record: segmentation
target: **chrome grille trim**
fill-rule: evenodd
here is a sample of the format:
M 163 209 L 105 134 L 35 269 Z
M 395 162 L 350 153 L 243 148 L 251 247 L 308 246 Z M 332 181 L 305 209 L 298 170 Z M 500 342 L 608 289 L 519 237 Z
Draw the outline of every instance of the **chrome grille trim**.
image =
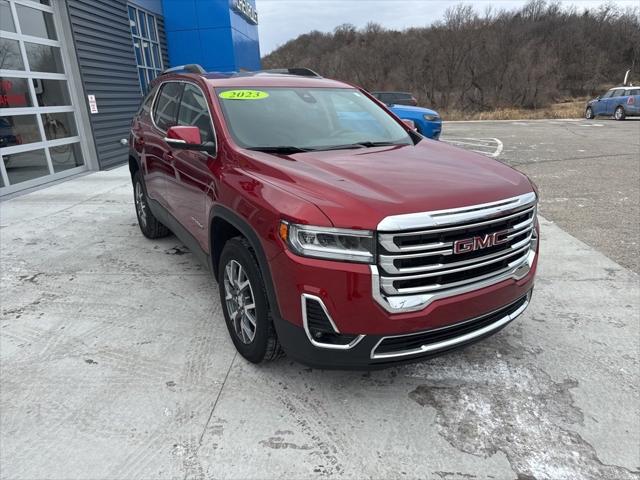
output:
M 379 234 L 379 241 L 385 249 L 391 252 L 413 252 L 435 247 L 432 246 L 452 246 L 453 242 L 414 245 L 401 247 L 396 244 L 394 240 L 396 238 L 407 237 L 419 235 L 425 235 L 439 233 L 453 232 L 460 229 L 460 226 L 446 228 L 420 231 L 404 232 L 389 234 Z M 511 219 L 529 213 L 536 210 L 535 205 L 533 207 L 519 211 L 513 214 L 478 223 L 469 224 L 465 224 L 465 228 L 474 228 L 488 225 Z
M 390 313 L 400 313 L 421 310 L 434 300 L 482 288 L 510 278 L 523 278 L 534 264 L 537 247 L 536 223 L 537 203 L 536 194 L 532 192 L 518 197 L 496 202 L 450 210 L 388 217 L 379 225 L 405 224 L 407 229 L 393 232 L 383 231 L 378 234 L 379 252 L 377 265 L 371 267 L 373 296 Z M 477 237 L 479 242 L 485 242 L 492 234 L 500 232 L 504 240 L 496 244 L 486 243 L 467 251 L 454 252 L 454 246 L 458 241 L 467 240 Z M 459 219 L 460 223 L 452 224 L 453 219 Z M 416 221 L 410 225 L 408 218 Z M 430 221 L 433 228 L 427 228 Z M 489 249 L 485 254 L 483 248 Z
M 509 253 L 515 254 L 520 251 L 524 251 L 521 247 L 527 248 L 532 239 L 532 233 L 529 233 L 528 237 L 510 246 L 508 250 L 499 251 L 482 257 L 456 262 L 443 264 L 443 263 L 429 265 L 417 267 L 399 268 L 395 266 L 394 261 L 398 259 L 406 259 L 421 258 L 425 256 L 442 254 L 447 256 L 453 254 L 452 250 L 447 251 L 447 253 L 439 253 L 419 254 L 400 256 L 387 256 L 381 255 L 379 265 L 386 273 L 395 274 L 405 274 L 429 272 L 463 266 L 472 265 L 468 268 L 474 268 L 482 265 L 477 263 L 484 260 L 495 259 L 497 261 L 510 256 Z M 406 277 L 393 277 L 394 280 L 399 280 L 406 279 Z M 408 278 L 421 278 L 417 276 L 412 276 Z M 521 232 L 517 235 L 521 235 L 527 232 Z M 446 273 L 454 273 L 452 270 Z M 443 273 L 435 273 L 438 275 Z M 532 229 L 526 230 L 531 231 Z
M 464 223 L 484 218 L 492 218 L 506 212 L 534 205 L 537 201 L 536 194 L 533 192 L 526 194 L 500 201 L 477 205 L 439 211 L 415 213 L 388 217 L 382 220 L 378 225 L 377 230 L 381 232 L 390 231 L 415 230 L 423 228 L 428 228 L 447 225 Z

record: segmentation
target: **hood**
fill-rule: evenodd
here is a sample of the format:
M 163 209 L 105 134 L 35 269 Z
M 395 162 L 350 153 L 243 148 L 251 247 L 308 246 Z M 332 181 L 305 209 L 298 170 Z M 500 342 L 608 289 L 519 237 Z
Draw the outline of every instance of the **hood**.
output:
M 417 145 L 369 148 L 336 151 L 312 152 L 278 156 L 259 152 L 244 151 L 252 174 L 313 203 L 328 216 L 335 227 L 366 229 L 374 230 L 386 216 L 454 208 L 496 201 L 534 191 L 529 180 L 521 173 L 495 160 L 436 141 L 424 140 Z
M 389 108 L 397 115 L 401 114 L 405 115 L 420 116 L 428 114 L 431 115 L 440 115 L 435 111 L 427 108 L 410 106 L 400 105 L 393 105 Z

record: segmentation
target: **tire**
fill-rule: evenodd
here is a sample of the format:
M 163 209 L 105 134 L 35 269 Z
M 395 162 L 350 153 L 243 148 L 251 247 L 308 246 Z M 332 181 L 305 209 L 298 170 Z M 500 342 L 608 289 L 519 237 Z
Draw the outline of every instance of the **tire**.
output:
M 587 107 L 587 108 L 585 112 L 585 118 L 590 120 L 595 118 L 595 116 L 593 112 L 592 107 Z
M 218 271 L 218 282 L 220 294 L 220 299 L 226 324 L 232 340 L 237 350 L 244 358 L 253 363 L 258 363 L 274 360 L 283 355 L 273 323 L 272 316 L 265 288 L 260 269 L 250 245 L 244 237 L 235 237 L 226 242 L 221 255 Z
M 622 106 L 618 106 L 615 110 L 614 115 L 615 120 L 616 120 L 620 121 L 625 119 L 626 117 L 626 113 L 623 107 Z
M 133 177 L 134 201 L 139 227 L 144 236 L 150 239 L 155 239 L 165 237 L 171 234 L 170 230 L 160 222 L 156 218 L 150 210 L 146 190 L 140 173 L 138 170 Z

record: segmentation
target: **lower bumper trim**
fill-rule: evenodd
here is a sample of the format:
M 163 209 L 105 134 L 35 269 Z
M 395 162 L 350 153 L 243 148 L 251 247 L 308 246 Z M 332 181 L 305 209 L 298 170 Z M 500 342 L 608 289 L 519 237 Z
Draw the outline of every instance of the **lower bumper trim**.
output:
M 443 328 L 422 333 L 382 337 L 371 350 L 370 359 L 375 360 L 387 360 L 433 353 L 454 348 L 459 345 L 468 343 L 491 334 L 499 330 L 523 313 L 529 304 L 531 293 L 511 305 L 476 319 Z M 379 352 L 385 342 L 400 341 L 399 346 L 415 343 L 415 339 L 419 340 L 423 337 L 425 342 L 417 347 L 412 348 Z M 456 330 L 466 327 L 467 332 L 456 335 Z M 435 337 L 446 337 L 438 341 L 428 341 Z M 452 332 L 449 336 L 446 332 Z

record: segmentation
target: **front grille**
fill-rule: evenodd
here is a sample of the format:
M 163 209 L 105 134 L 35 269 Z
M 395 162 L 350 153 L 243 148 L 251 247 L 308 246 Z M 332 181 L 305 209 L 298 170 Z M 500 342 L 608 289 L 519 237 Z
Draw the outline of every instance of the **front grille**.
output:
M 535 232 L 536 210 L 535 195 L 526 202 L 517 202 L 511 209 L 507 200 L 504 207 L 492 205 L 486 208 L 470 207 L 461 211 L 433 212 L 429 217 L 435 225 L 427 228 L 380 233 L 378 263 L 380 274 L 380 290 L 386 296 L 393 296 L 440 292 L 481 281 L 514 269 L 526 261 Z M 498 244 L 490 244 L 494 238 L 499 238 Z M 456 253 L 455 246 L 458 241 L 461 248 Z
M 382 358 L 394 356 L 408 355 L 427 352 L 430 346 L 438 346 L 432 351 L 438 351 L 458 345 L 465 342 L 456 342 L 455 339 L 464 339 L 465 334 L 472 338 L 473 333 L 486 328 L 489 333 L 498 329 L 490 329 L 495 324 L 509 318 L 526 304 L 528 300 L 528 294 L 511 304 L 485 316 L 461 322 L 450 326 L 414 334 L 391 337 L 386 337 L 379 342 L 372 352 L 372 358 Z

